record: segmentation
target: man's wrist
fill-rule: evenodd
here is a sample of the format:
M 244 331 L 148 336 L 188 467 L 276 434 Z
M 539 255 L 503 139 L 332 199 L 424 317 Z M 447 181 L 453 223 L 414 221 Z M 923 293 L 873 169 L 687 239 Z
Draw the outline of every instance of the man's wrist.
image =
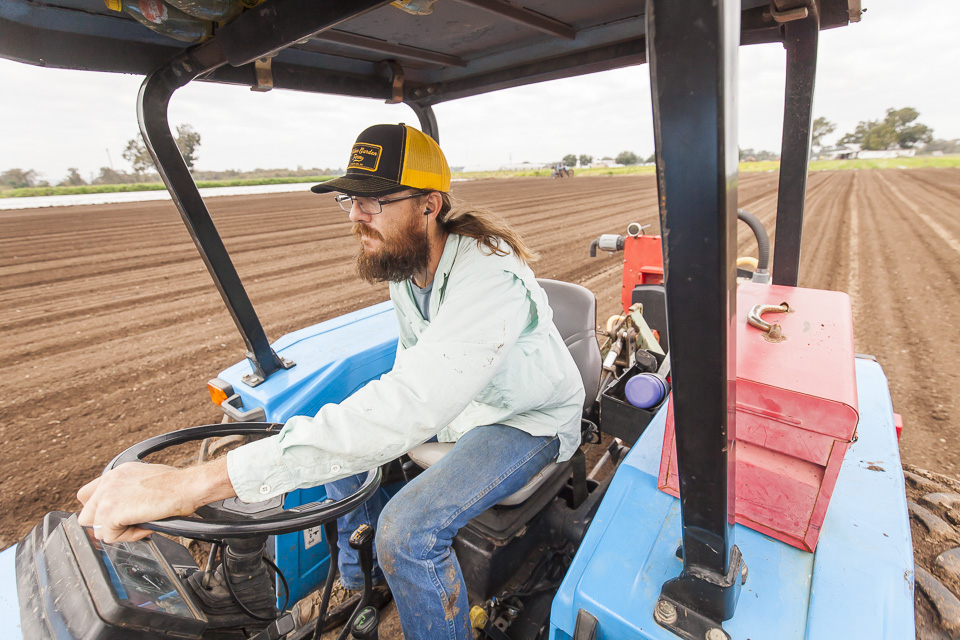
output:
M 184 487 L 188 502 L 187 506 L 191 513 L 201 506 L 214 502 L 236 496 L 236 493 L 230 480 L 227 469 L 227 460 L 225 456 L 204 464 L 187 469 L 188 473 L 185 479 L 188 484 Z

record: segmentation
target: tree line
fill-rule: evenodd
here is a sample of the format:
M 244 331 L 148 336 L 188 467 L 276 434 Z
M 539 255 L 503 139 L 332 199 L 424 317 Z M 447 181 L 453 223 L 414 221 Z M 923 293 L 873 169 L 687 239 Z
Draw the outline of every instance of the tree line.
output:
M 932 128 L 917 121 L 920 115 L 916 108 L 905 107 L 900 109 L 888 108 L 883 119 L 859 121 L 853 131 L 844 134 L 837 141 L 837 145 L 857 144 L 861 149 L 870 150 L 908 149 L 920 146 L 920 153 L 960 153 L 960 139 L 949 140 L 935 139 Z M 836 124 L 823 117 L 818 117 L 813 121 L 810 144 L 814 147 L 822 147 L 825 137 L 836 131 Z
M 942 140 L 933 138 L 933 129 L 917 121 L 920 112 L 910 106 L 899 109 L 888 108 L 884 119 L 860 121 L 853 130 L 839 138 L 837 145 L 856 144 L 867 150 L 906 149 L 921 145 L 920 153 L 936 153 L 953 154 L 960 153 L 960 140 Z M 153 171 L 154 164 L 140 134 L 127 142 L 122 156 L 132 167 L 133 173 L 111 167 L 101 167 L 99 174 L 88 181 L 83 178 L 76 167 L 69 168 L 67 176 L 56 186 L 80 186 L 90 184 L 124 184 L 159 180 L 159 176 Z M 281 169 L 266 170 L 258 169 L 251 172 L 231 171 L 195 172 L 195 164 L 198 158 L 201 136 L 189 123 L 177 126 L 175 140 L 187 166 L 197 179 L 213 180 L 246 177 L 262 178 L 266 177 L 309 176 L 334 173 L 331 169 L 304 169 L 300 166 L 296 171 Z M 0 173 L 0 186 L 10 188 L 43 187 L 51 185 L 35 171 L 15 168 Z M 812 124 L 811 147 L 822 147 L 825 137 L 836 131 L 836 124 L 823 117 L 817 117 Z M 610 161 L 627 166 L 656 162 L 654 153 L 645 159 L 631 151 L 623 151 L 614 158 L 604 157 L 601 161 Z M 748 148 L 739 150 L 740 161 L 778 160 L 780 156 L 772 152 Z M 567 154 L 561 160 L 567 167 L 587 167 L 593 164 L 593 156 L 582 154 Z
M 623 151 L 614 158 L 608 156 L 601 158 L 600 162 L 614 162 L 619 165 L 630 166 L 645 163 L 651 163 L 655 162 L 655 155 L 652 155 L 645 159 L 631 151 Z M 579 165 L 581 167 L 588 167 L 592 165 L 594 161 L 594 157 L 590 155 L 584 155 L 568 154 L 562 158 L 562 163 L 568 167 L 575 167 Z
M 159 181 L 159 175 L 152 171 L 154 164 L 140 134 L 136 138 L 129 140 L 121 156 L 130 163 L 133 169 L 133 173 L 108 167 L 101 167 L 98 175 L 90 178 L 89 182 L 83 178 L 78 169 L 74 167 L 68 168 L 67 176 L 55 186 L 75 186 L 109 184 L 124 184 Z M 189 124 L 178 125 L 175 141 L 188 167 L 192 171 L 197 158 L 201 139 L 200 134 Z M 51 186 L 49 182 L 42 179 L 37 171 L 14 168 L 0 173 L 0 186 L 15 188 L 46 187 Z
M 258 168 L 251 171 L 228 170 L 210 171 L 200 171 L 195 168 L 202 136 L 189 124 L 182 124 L 176 128 L 175 142 L 195 180 L 210 180 L 257 179 L 287 177 L 309 177 L 339 173 L 338 169 L 325 168 L 269 169 Z M 131 166 L 132 172 L 111 167 L 101 167 L 98 175 L 86 181 L 77 168 L 69 167 L 67 176 L 55 186 L 105 185 L 159 182 L 161 177 L 155 172 L 153 161 L 140 134 L 126 143 L 122 156 Z M 35 171 L 15 168 L 0 173 L 0 187 L 13 188 L 46 187 L 52 186 Z
M 855 128 L 838 139 L 837 145 L 857 144 L 862 149 L 870 150 L 903 149 L 918 147 L 919 154 L 941 153 L 946 154 L 960 154 L 960 139 L 947 140 L 934 138 L 932 128 L 917 121 L 920 113 L 911 106 L 899 109 L 887 109 L 884 119 L 860 121 Z M 817 117 L 812 124 L 811 139 L 811 147 L 823 147 L 825 137 L 836 131 L 836 124 L 823 117 Z M 739 151 L 739 159 L 746 162 L 772 160 L 780 160 L 779 153 L 742 147 Z M 622 165 L 634 165 L 642 162 L 651 163 L 655 162 L 655 156 L 651 155 L 648 159 L 643 160 L 633 152 L 623 151 L 616 157 L 615 162 Z M 577 156 L 570 155 L 563 158 L 566 165 L 573 166 Z

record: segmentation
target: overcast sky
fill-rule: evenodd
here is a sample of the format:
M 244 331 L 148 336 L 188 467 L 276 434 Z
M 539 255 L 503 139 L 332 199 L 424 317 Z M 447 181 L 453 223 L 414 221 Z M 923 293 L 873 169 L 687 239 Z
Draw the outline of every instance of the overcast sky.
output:
M 861 0 L 866 10 L 862 22 L 821 33 L 814 113 L 838 124 L 828 142 L 853 129 L 859 120 L 881 119 L 887 108 L 915 107 L 937 138 L 960 139 L 960 48 L 956 29 L 960 23 L 960 0 Z M 569 153 L 593 155 L 596 159 L 628 150 L 645 157 L 653 152 L 648 66 L 644 65 L 465 99 L 436 106 L 442 146 L 451 165 L 482 169 L 523 162 L 550 163 Z M 371 123 L 403 121 L 418 127 L 415 115 L 405 105 L 384 105 L 378 101 L 320 96 L 284 91 L 253 93 L 244 88 L 194 83 L 176 93 L 170 107 L 171 124 L 190 123 L 202 136 L 197 169 L 208 170 L 301 167 L 342 168 L 356 134 Z M 127 141 L 139 133 L 134 106 L 141 77 L 44 69 L 0 59 L 0 124 L 0 172 L 10 168 L 33 169 L 54 184 L 75 166 L 87 180 L 103 166 L 131 170 L 121 155 Z M 775 44 L 740 48 L 739 137 L 740 147 L 780 151 L 785 52 Z

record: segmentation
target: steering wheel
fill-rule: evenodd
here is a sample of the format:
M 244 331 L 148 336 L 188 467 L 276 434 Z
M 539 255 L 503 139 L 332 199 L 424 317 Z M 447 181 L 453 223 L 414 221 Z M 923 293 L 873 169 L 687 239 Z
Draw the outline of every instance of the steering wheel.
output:
M 382 476 L 379 467 L 367 472 L 366 480 L 356 492 L 340 500 L 310 503 L 284 510 L 279 497 L 260 503 L 246 504 L 235 498 L 213 503 L 197 510 L 212 516 L 204 519 L 192 517 L 175 517 L 139 524 L 143 528 L 171 535 L 216 542 L 225 538 L 248 538 L 289 533 L 302 530 L 328 522 L 353 510 L 368 500 L 379 488 Z M 275 423 L 244 422 L 198 426 L 164 434 L 142 441 L 119 454 L 105 467 L 105 472 L 127 462 L 142 462 L 146 456 L 173 446 L 206 438 L 233 435 L 275 435 L 284 425 Z

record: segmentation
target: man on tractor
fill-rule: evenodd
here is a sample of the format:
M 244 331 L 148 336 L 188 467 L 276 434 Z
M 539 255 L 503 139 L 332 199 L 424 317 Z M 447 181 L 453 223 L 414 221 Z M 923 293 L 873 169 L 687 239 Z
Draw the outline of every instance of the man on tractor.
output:
M 316 415 L 291 418 L 278 435 L 245 445 L 205 465 L 183 469 L 155 465 L 125 464 L 82 487 L 77 496 L 84 505 L 79 523 L 93 527 L 98 538 L 108 542 L 134 540 L 150 534 L 137 523 L 191 513 L 199 506 L 236 495 L 245 502 L 257 502 L 299 488 L 326 484 L 328 495 L 336 499 L 356 491 L 363 473 L 396 458 L 429 439 L 456 443 L 450 452 L 402 488 L 385 506 L 375 497 L 340 520 L 340 603 L 330 613 L 351 611 L 363 582 L 356 551 L 345 544 L 350 532 L 363 523 L 377 525 L 375 579 L 390 585 L 406 638 L 472 638 L 465 582 L 451 546 L 455 533 L 472 518 L 518 490 L 551 462 L 567 460 L 579 446 L 584 390 L 578 369 L 552 320 L 552 310 L 529 265 L 537 257 L 498 215 L 454 201 L 449 194 L 450 170 L 439 145 L 418 130 L 402 125 L 375 125 L 362 132 L 353 146 L 346 175 L 312 187 L 316 193 L 336 192 L 339 205 L 349 216 L 360 245 L 356 266 L 361 277 L 370 282 L 388 282 L 399 325 L 398 352 L 393 370 L 338 404 L 326 404 Z M 386 601 L 387 587 L 380 585 L 380 602 Z

